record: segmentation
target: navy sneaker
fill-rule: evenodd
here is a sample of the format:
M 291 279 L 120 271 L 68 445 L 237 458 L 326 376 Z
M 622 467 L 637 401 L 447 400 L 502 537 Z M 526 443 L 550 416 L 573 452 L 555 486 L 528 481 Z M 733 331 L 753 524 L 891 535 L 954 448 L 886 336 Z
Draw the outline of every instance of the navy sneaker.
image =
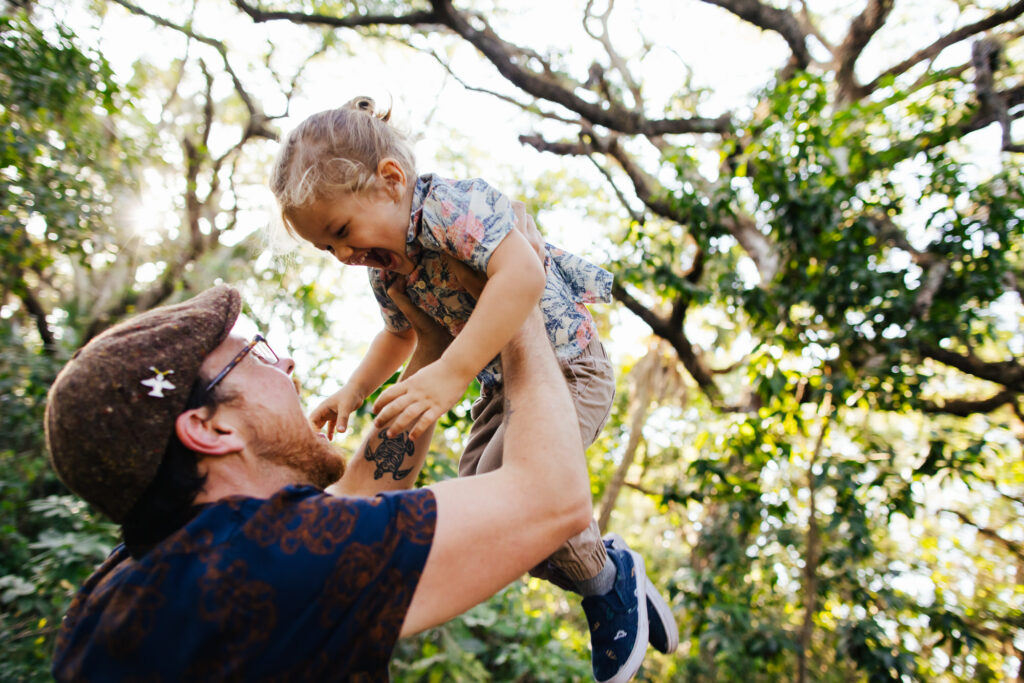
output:
M 646 609 L 649 622 L 649 642 L 657 650 L 663 653 L 670 654 L 678 648 L 678 627 L 670 607 L 650 581 L 645 581 L 646 589 Z M 629 550 L 628 546 L 622 537 L 613 533 L 604 536 L 604 543 L 608 549 Z
M 583 598 L 582 604 L 591 632 L 593 674 L 597 683 L 624 683 L 634 677 L 644 659 L 648 637 L 648 621 L 646 613 L 645 589 L 646 577 L 642 558 L 631 550 L 608 548 L 608 554 L 616 568 L 616 577 L 612 588 L 607 594 Z

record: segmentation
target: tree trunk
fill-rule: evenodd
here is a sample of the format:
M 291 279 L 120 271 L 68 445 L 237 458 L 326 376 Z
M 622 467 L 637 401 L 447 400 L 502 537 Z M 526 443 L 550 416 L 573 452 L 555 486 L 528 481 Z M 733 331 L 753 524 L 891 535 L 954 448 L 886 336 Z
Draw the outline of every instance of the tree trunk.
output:
M 598 521 L 600 532 L 604 534 L 629 469 L 633 463 L 642 437 L 642 429 L 647 417 L 652 400 L 652 385 L 656 375 L 655 369 L 660 365 L 660 354 L 657 346 L 648 352 L 641 361 L 636 383 L 637 388 L 634 400 L 628 441 L 622 459 L 608 487 L 602 500 Z

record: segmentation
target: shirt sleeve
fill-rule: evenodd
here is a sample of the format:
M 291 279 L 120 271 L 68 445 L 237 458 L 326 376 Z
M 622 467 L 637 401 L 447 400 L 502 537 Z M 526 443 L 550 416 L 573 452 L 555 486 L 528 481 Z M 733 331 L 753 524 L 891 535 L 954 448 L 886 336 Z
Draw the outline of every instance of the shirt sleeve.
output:
M 426 247 L 449 254 L 477 270 L 485 273 L 493 252 L 505 237 L 514 227 L 514 216 L 509 199 L 482 179 L 471 179 L 459 181 L 435 182 L 423 203 L 421 239 Z

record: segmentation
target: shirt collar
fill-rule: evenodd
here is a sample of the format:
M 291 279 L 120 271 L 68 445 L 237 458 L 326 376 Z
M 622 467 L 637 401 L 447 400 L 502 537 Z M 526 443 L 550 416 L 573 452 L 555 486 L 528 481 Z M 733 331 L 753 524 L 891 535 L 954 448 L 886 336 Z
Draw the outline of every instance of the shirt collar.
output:
M 418 177 L 414 188 L 409 225 L 407 233 L 407 254 L 412 260 L 416 261 L 421 249 L 417 239 L 421 230 L 423 205 L 430 190 L 433 180 L 433 174 L 427 174 Z

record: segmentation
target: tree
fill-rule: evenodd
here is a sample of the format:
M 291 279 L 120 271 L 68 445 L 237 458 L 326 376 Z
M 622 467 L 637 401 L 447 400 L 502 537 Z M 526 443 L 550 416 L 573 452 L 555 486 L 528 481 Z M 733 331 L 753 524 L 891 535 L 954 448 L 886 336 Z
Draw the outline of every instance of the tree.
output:
M 59 368 L 79 346 L 124 316 L 200 291 L 249 260 L 254 244 L 262 242 L 259 225 L 247 226 L 248 235 L 237 235 L 237 216 L 247 208 L 235 192 L 250 171 L 239 152 L 254 141 L 275 136 L 267 127 L 269 117 L 249 102 L 240 78 L 226 97 L 213 94 L 219 78 L 205 66 L 202 49 L 186 45 L 185 56 L 166 70 L 137 61 L 133 82 L 118 77 L 106 56 L 86 43 L 51 10 L 30 6 L 32 15 L 13 6 L 0 19 L 0 248 L 4 264 L 0 280 L 0 434 L 0 530 L 0 636 L 10 646 L 0 664 L 0 680 L 45 679 L 56 630 L 73 591 L 116 542 L 115 530 L 60 485 L 46 462 L 42 425 L 47 391 Z M 154 220 L 158 187 L 171 186 L 170 220 Z M 213 48 L 227 74 L 232 74 L 230 62 L 214 40 L 187 33 L 187 41 Z M 280 271 L 261 274 L 269 300 L 280 293 Z M 161 103 L 154 121 L 141 112 L 157 98 Z M 151 202 L 147 225 L 141 225 L 142 201 Z
M 1019 601 L 996 604 L 945 586 L 932 595 L 894 588 L 910 576 L 933 578 L 941 561 L 925 552 L 901 554 L 893 525 L 906 524 L 930 538 L 980 529 L 966 505 L 1009 495 L 1009 525 L 1019 516 L 1019 483 L 1013 476 L 1024 369 L 1017 360 L 1021 287 L 1022 183 L 1014 156 L 1024 138 L 1013 124 L 1024 112 L 1024 84 L 1013 64 L 1020 57 L 1023 2 L 953 2 L 898 6 L 891 0 L 862 0 L 843 22 L 825 15 L 825 3 L 709 0 L 680 5 L 679 14 L 707 5 L 774 36 L 770 51 L 786 51 L 773 76 L 739 111 L 710 110 L 707 92 L 689 86 L 684 67 L 670 95 L 649 95 L 645 67 L 656 46 L 644 41 L 630 53 L 616 47 L 632 15 L 618 3 L 585 3 L 582 26 L 598 50 L 589 65 L 579 59 L 585 47 L 523 46 L 504 36 L 502 10 L 475 11 L 444 0 L 352 10 L 347 4 L 234 1 L 253 22 L 283 22 L 390 37 L 431 52 L 461 78 L 435 41 L 471 44 L 506 83 L 484 87 L 463 79 L 470 90 L 488 93 L 534 114 L 538 131 L 520 134 L 519 141 L 544 153 L 590 160 L 622 203 L 623 226 L 614 297 L 671 345 L 714 420 L 702 436 L 675 453 L 689 475 L 662 493 L 665 503 L 700 511 L 703 528 L 693 537 L 693 572 L 679 588 L 694 620 L 683 670 L 694 679 L 738 678 L 754 664 L 767 677 L 792 669 L 800 680 L 862 676 L 879 681 L 919 675 L 977 678 L 1024 661 L 1012 638 L 1020 620 Z M 985 152 L 987 171 L 969 162 L 963 147 L 989 126 L 998 128 L 998 147 Z M 986 528 L 993 545 L 982 550 L 999 568 L 1013 565 L 1007 529 Z M 967 487 L 940 528 L 931 530 L 931 492 L 952 496 L 959 485 Z M 1010 591 L 1018 580 L 1013 570 L 993 569 L 977 579 Z M 911 31 L 938 13 L 936 27 Z M 726 314 L 729 324 L 716 323 L 713 310 Z M 772 582 L 773 565 L 789 569 Z
M 519 141 L 553 170 L 531 184 L 511 185 L 542 219 L 557 209 L 616 217 L 606 247 L 620 308 L 651 330 L 650 348 L 669 346 L 673 354 L 637 362 L 636 377 L 684 376 L 679 396 L 662 395 L 653 380 L 621 393 L 609 426 L 589 455 L 602 515 L 644 553 L 649 575 L 670 594 L 685 636 L 678 657 L 649 656 L 643 674 L 648 680 L 982 680 L 1021 675 L 1021 486 L 1021 185 L 1019 166 L 1024 89 L 1019 72 L 1023 2 L 1008 0 L 851 0 L 843 10 L 817 0 L 691 0 L 664 8 L 654 3 L 579 3 L 580 21 L 558 26 L 554 45 L 537 42 L 537 22 L 523 30 L 515 18 L 527 5 L 464 8 L 443 0 L 363 5 L 293 0 L 240 0 L 184 6 L 117 0 L 90 6 L 99 13 L 125 11 L 178 46 L 177 59 L 136 63 L 131 78 L 119 78 L 83 26 L 36 2 L 31 23 L 12 11 L 3 25 L 0 249 L 4 257 L 0 371 L 2 388 L 0 630 L 12 649 L 0 665 L 0 678 L 43 678 L 53 629 L 74 584 L 114 538 L 80 501 L 64 495 L 45 464 L 40 423 L 45 392 L 60 362 L 86 340 L 124 315 L 186 296 L 221 278 L 240 284 L 254 319 L 314 332 L 313 383 L 333 381 L 330 360 L 344 325 L 331 307 L 341 277 L 298 254 L 289 265 L 255 258 L 263 247 L 251 189 L 262 184 L 280 119 L 305 83 L 305 65 L 322 53 L 360 68 L 371 40 L 431 58 L 480 102 L 501 102 L 525 113 Z M 518 586 L 454 623 L 403 645 L 395 676 L 567 680 L 586 672 L 585 632 L 559 593 Z M 700 77 L 746 40 L 754 44 L 742 69 L 765 77 L 725 105 L 719 92 L 741 74 Z M 423 477 L 453 477 L 465 405 L 451 413 Z M 722 50 L 688 63 L 672 58 L 689 23 L 705 33 L 721 32 Z M 224 30 L 225 5 L 236 13 L 238 25 Z M 542 15 L 551 25 L 562 19 L 550 2 Z

